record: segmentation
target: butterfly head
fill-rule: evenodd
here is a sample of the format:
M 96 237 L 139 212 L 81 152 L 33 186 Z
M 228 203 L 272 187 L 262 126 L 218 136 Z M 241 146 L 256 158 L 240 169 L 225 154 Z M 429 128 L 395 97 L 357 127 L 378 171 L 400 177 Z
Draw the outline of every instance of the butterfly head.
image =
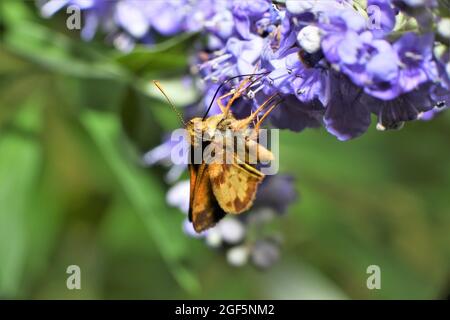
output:
M 217 128 L 218 130 L 218 125 L 222 122 L 224 118 L 223 114 L 219 114 L 210 117 L 204 120 L 199 117 L 194 118 L 188 121 L 186 125 L 186 129 L 191 140 L 192 141 L 199 139 L 202 140 L 212 140 L 212 139 L 216 133 Z

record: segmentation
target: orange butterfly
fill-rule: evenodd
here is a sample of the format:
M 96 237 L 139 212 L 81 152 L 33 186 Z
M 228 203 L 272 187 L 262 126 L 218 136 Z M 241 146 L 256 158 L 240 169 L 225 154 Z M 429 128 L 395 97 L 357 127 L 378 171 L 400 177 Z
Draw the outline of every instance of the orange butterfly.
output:
M 190 180 L 190 195 L 189 218 L 196 232 L 201 232 L 213 226 L 227 214 L 239 214 L 248 210 L 252 205 L 255 198 L 258 186 L 264 180 L 264 174 L 255 168 L 255 163 L 250 163 L 249 154 L 253 149 L 257 163 L 274 160 L 271 152 L 256 141 L 257 133 L 262 122 L 280 102 L 273 103 L 251 129 L 251 125 L 262 110 L 266 108 L 276 95 L 270 97 L 253 113 L 249 117 L 239 120 L 234 117 L 230 110 L 234 101 L 239 98 L 246 89 L 246 85 L 250 82 L 250 78 L 241 82 L 236 91 L 225 94 L 217 99 L 218 104 L 222 113 L 206 118 L 194 118 L 187 122 L 186 126 L 190 145 L 190 162 L 189 166 Z M 212 150 L 212 158 L 203 158 L 199 161 L 195 161 L 194 156 L 197 151 L 202 157 L 207 149 Z M 235 143 L 236 138 L 243 147 L 244 153 L 237 152 L 231 144 Z M 229 102 L 224 106 L 222 100 L 231 95 Z M 161 90 L 168 101 L 173 106 L 157 82 L 154 84 Z M 232 132 L 232 140 L 225 133 Z

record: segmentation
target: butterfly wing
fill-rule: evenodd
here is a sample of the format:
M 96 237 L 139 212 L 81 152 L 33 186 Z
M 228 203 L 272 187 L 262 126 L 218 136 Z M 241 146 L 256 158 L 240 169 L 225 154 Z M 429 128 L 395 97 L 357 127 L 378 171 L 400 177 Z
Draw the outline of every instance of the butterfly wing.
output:
M 264 178 L 264 175 L 256 169 L 249 165 L 242 162 L 241 163 L 225 164 L 209 164 L 209 176 L 211 183 L 213 193 L 219 205 L 226 213 L 239 214 L 249 209 L 252 205 L 255 198 L 258 186 Z
M 215 198 L 212 189 L 211 182 L 209 176 L 209 165 L 204 163 L 199 165 L 189 165 L 191 179 L 190 190 L 190 198 L 189 219 L 193 224 L 194 229 L 196 232 L 200 232 L 213 226 L 221 219 L 225 216 L 224 210 L 220 207 Z
M 189 164 L 188 166 L 190 178 L 190 186 L 189 205 L 189 211 L 188 216 L 190 221 L 192 222 L 192 210 L 194 194 L 196 181 L 200 165 Z

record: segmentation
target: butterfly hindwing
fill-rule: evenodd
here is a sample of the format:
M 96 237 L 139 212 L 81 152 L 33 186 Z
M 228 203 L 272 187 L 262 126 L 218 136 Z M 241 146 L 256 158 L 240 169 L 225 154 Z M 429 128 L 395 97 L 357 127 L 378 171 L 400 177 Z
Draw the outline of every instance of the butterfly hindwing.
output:
M 241 213 L 249 209 L 252 205 L 255 198 L 258 186 L 262 181 L 264 177 L 263 174 L 248 164 L 242 163 L 234 163 L 232 164 L 210 164 L 208 170 L 213 193 L 220 206 L 226 213 L 237 214 Z

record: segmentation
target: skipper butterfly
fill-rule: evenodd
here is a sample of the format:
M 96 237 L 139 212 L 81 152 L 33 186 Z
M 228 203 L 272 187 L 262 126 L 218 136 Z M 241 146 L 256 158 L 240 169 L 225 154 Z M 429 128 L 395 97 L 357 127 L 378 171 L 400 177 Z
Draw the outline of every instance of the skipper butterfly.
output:
M 240 214 L 250 209 L 254 201 L 259 184 L 264 180 L 264 174 L 256 168 L 256 163 L 273 161 L 273 153 L 257 142 L 257 135 L 260 125 L 267 116 L 281 101 L 270 103 L 276 95 L 270 97 L 253 113 L 245 119 L 236 119 L 230 110 L 234 101 L 243 95 L 250 82 L 250 78 L 243 80 L 237 89 L 218 98 L 217 102 L 221 110 L 221 114 L 200 118 L 193 118 L 185 124 L 188 135 L 190 150 L 189 172 L 190 176 L 189 219 L 191 221 L 196 232 L 201 232 L 213 226 L 227 214 Z M 201 161 L 195 161 L 194 156 L 197 151 L 202 155 Z M 158 82 L 154 84 L 161 90 L 173 108 L 173 105 L 163 91 Z M 234 144 L 243 146 L 243 153 L 236 150 Z M 204 157 L 205 150 L 209 150 L 212 157 Z M 230 98 L 225 106 L 222 101 L 229 96 Z M 267 109 L 259 120 L 258 115 L 265 109 Z M 250 161 L 252 153 L 256 161 Z

